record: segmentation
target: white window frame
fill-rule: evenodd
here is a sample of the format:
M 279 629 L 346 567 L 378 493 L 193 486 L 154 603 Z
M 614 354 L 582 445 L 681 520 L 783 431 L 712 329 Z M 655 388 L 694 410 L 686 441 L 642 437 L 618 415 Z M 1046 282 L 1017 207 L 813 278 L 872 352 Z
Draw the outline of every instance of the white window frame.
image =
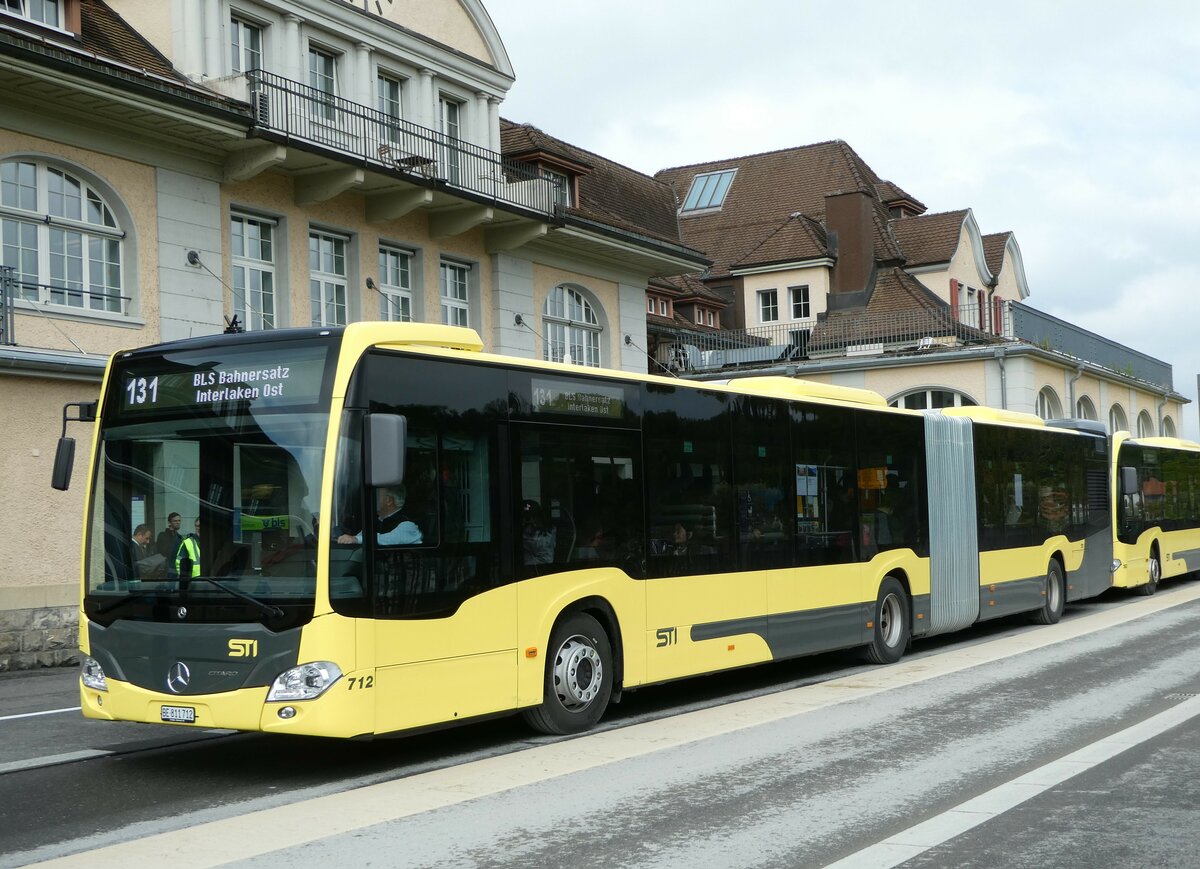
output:
M 121 292 L 127 285 L 125 235 L 107 198 L 85 179 L 72 170 L 34 159 L 14 158 L 0 162 L 0 166 L 16 166 L 16 179 L 0 186 L 0 262 L 17 266 L 17 300 L 82 312 L 101 312 L 128 316 L 127 299 Z M 51 177 L 60 178 L 59 187 L 68 194 L 78 185 L 79 196 L 51 192 Z M 33 168 L 33 186 L 22 183 L 23 167 Z M 64 214 L 72 203 L 78 203 L 78 216 Z M 28 194 L 32 191 L 34 208 L 28 208 Z
M 338 54 L 317 44 L 309 44 L 307 56 L 307 82 L 310 88 L 320 94 L 312 97 L 311 114 L 315 119 L 327 123 L 334 123 L 336 119 L 336 102 L 338 95 Z M 314 61 L 328 62 L 328 69 L 314 69 Z
M 647 313 L 652 314 L 656 314 L 656 300 L 652 297 L 648 297 L 647 302 Z
M 311 325 L 317 327 L 330 327 L 343 326 L 348 323 L 348 262 L 350 239 L 343 235 L 310 228 L 309 237 L 310 305 Z M 339 258 L 342 271 L 337 270 Z M 328 257 L 325 246 L 328 242 Z
M 65 0 L 41 0 L 37 5 L 43 12 L 43 18 L 35 17 L 31 10 L 34 0 L 0 0 L 0 14 L 7 14 L 19 19 L 31 22 L 65 32 Z M 51 7 L 54 11 L 54 21 L 45 20 L 44 11 Z M 14 2 L 18 3 L 18 8 L 14 10 L 10 5 Z
M 760 323 L 779 322 L 779 316 L 778 293 L 777 288 L 757 290 L 758 308 Z
M 1120 403 L 1114 403 L 1110 408 L 1108 413 L 1109 434 L 1124 430 L 1129 431 L 1128 417 Z
M 441 308 L 441 322 L 446 325 L 460 326 L 469 328 L 471 324 L 470 307 L 470 283 L 472 268 L 469 264 L 445 260 L 439 262 L 439 288 Z
M 413 252 L 396 246 L 381 243 L 378 250 L 379 266 L 379 290 L 381 294 L 381 319 L 388 321 L 410 322 L 414 320 L 413 306 L 412 275 L 414 260 Z
M 571 180 L 568 175 L 560 171 L 548 169 L 543 167 L 539 170 L 543 178 L 552 181 L 556 183 L 556 197 L 555 202 L 565 207 L 569 207 L 572 205 L 571 188 Z
M 962 393 L 957 390 L 944 387 L 930 387 L 926 388 L 908 390 L 901 394 L 896 396 L 889 401 L 889 406 L 893 407 L 923 410 L 940 410 L 945 407 L 977 406 L 977 402 L 969 396 Z M 953 404 L 949 405 L 944 404 L 940 407 L 934 408 L 933 393 L 945 393 L 953 396 Z M 908 400 L 914 396 L 924 396 L 923 407 L 910 407 Z
M 1144 410 L 1138 413 L 1137 422 L 1137 431 L 1136 436 L 1139 438 L 1156 436 L 1154 422 L 1148 411 Z
M 715 312 L 711 311 L 707 311 L 707 326 L 715 328 Z
M 571 286 L 559 284 L 550 290 L 543 305 L 542 318 L 543 334 L 545 338 L 543 345 L 543 360 L 594 367 L 601 367 L 601 338 L 603 330 L 593 306 L 583 293 Z
M 797 285 L 789 287 L 789 301 L 793 320 L 806 320 L 811 319 L 811 305 L 809 285 Z
M 404 119 L 404 100 L 403 96 L 405 79 L 380 67 L 376 76 L 376 108 L 382 117 L 384 127 L 381 138 L 386 142 L 397 143 L 401 138 L 400 122 Z M 388 91 L 395 90 L 394 98 Z
M 248 20 L 237 14 L 232 14 L 230 18 L 230 36 L 229 40 L 230 60 L 230 69 L 233 74 L 245 73 L 254 70 L 263 69 L 263 49 L 265 38 L 265 28 L 259 23 Z M 258 45 L 256 49 L 251 48 L 246 37 L 253 33 Z
M 460 163 L 460 155 L 458 144 L 461 140 L 462 124 L 465 105 L 465 101 L 444 92 L 439 94 L 439 131 L 447 141 L 443 148 L 442 165 L 446 179 L 452 183 L 457 183 L 459 179 Z
M 671 316 L 671 306 L 667 299 L 659 299 L 659 312 L 660 316 L 667 317 Z
M 277 220 L 237 211 L 230 211 L 230 244 L 233 311 L 246 330 L 263 330 L 277 328 L 278 322 L 275 272 Z M 246 250 L 248 224 L 257 227 L 259 240 L 257 256 Z M 239 235 L 234 233 L 235 223 L 242 226 L 240 247 L 237 241 Z M 262 241 L 265 237 L 270 256 L 264 259 Z M 254 287 L 256 276 L 258 287 Z
M 1035 407 L 1036 415 L 1044 420 L 1061 418 L 1062 414 L 1061 402 L 1053 388 L 1046 386 L 1041 389 L 1037 395 Z

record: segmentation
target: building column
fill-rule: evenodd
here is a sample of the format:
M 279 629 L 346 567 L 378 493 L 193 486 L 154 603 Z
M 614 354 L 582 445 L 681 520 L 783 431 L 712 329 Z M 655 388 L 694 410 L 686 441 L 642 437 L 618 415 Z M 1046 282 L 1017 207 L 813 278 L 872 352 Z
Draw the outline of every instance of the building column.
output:
M 218 78 L 223 76 L 225 72 L 223 61 L 222 50 L 223 45 L 220 12 L 220 0 L 203 0 L 204 36 L 204 73 L 209 78 Z
M 500 100 L 495 97 L 489 97 L 487 106 L 488 112 L 488 120 L 490 143 L 489 148 L 496 153 L 502 152 L 499 122 L 499 110 Z
M 416 108 L 415 123 L 433 129 L 438 129 L 440 125 L 438 118 L 436 94 L 434 82 L 435 71 L 424 67 L 419 74 L 418 98 Z
M 285 77 L 294 81 L 307 84 L 307 77 L 305 71 L 303 45 L 303 38 L 300 27 L 303 19 L 296 15 L 290 13 L 284 16 L 282 48 L 282 69 Z
M 355 45 L 355 63 L 353 89 L 347 97 L 367 108 L 375 108 L 375 103 L 372 98 L 371 53 L 371 47 L 365 43 L 360 42 Z
M 489 94 L 482 92 L 476 92 L 471 108 L 471 129 L 469 141 L 483 148 L 491 150 L 490 117 L 488 111 L 488 102 Z
M 203 75 L 203 19 L 202 0 L 184 0 L 181 39 L 182 53 L 181 73 L 193 80 L 199 80 Z

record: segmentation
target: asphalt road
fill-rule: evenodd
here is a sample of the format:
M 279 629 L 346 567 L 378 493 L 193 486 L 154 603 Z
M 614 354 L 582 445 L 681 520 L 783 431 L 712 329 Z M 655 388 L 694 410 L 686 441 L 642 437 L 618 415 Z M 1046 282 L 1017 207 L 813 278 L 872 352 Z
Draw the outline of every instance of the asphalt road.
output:
M 1115 593 L 1069 610 L 1063 625 L 1036 629 L 1014 619 L 921 644 L 897 667 L 866 668 L 850 655 L 828 655 L 627 694 L 596 733 L 572 739 L 536 738 L 511 718 L 404 739 L 349 743 L 82 721 L 72 712 L 11 718 L 76 705 L 73 671 L 0 676 L 0 867 L 68 856 L 64 865 L 129 865 L 151 860 L 190 865 L 542 866 L 819 866 L 846 859 L 846 865 L 985 866 L 1196 866 L 1195 844 L 1200 838 L 1200 743 L 1190 705 L 1200 686 L 1200 583 L 1173 583 L 1148 601 Z M 1096 630 L 1098 620 L 1118 620 L 1137 617 Z M 1054 780 L 1065 762 L 1071 775 Z

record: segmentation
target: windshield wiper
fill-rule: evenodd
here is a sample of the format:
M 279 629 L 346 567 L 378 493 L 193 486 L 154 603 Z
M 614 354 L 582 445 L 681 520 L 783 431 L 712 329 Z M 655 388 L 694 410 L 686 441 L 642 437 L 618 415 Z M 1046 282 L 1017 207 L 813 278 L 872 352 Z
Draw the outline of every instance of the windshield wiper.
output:
M 201 581 L 207 582 L 236 598 L 251 604 L 267 615 L 275 617 L 282 617 L 286 614 L 282 609 L 274 605 L 265 603 L 212 577 L 202 576 L 180 577 L 179 582 L 181 592 L 185 593 L 190 582 Z

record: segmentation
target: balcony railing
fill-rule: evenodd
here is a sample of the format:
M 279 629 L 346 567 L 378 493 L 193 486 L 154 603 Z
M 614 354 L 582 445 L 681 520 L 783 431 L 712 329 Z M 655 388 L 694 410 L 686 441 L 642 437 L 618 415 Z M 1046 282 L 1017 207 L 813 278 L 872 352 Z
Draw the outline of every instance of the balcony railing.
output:
M 15 288 L 15 270 L 11 267 L 0 266 L 0 345 L 15 345 L 16 341 L 13 332 L 14 321 L 13 304 Z
M 257 129 L 314 145 L 404 176 L 417 183 L 437 185 L 475 195 L 496 204 L 528 210 L 543 218 L 553 218 L 566 195 L 560 180 L 544 175 L 537 167 L 505 159 L 498 153 L 381 112 L 269 72 L 255 70 L 247 73 L 253 120 Z
M 979 328 L 980 313 L 976 307 L 961 306 L 956 319 L 949 308 L 898 312 L 891 314 L 834 315 L 826 318 L 775 323 L 739 330 L 679 333 L 671 343 L 660 343 L 658 362 L 674 370 L 703 372 L 722 369 L 767 366 L 832 358 L 926 353 L 938 348 L 997 342 L 1012 339 L 1011 320 L 1007 308 L 984 310 L 984 328 Z

